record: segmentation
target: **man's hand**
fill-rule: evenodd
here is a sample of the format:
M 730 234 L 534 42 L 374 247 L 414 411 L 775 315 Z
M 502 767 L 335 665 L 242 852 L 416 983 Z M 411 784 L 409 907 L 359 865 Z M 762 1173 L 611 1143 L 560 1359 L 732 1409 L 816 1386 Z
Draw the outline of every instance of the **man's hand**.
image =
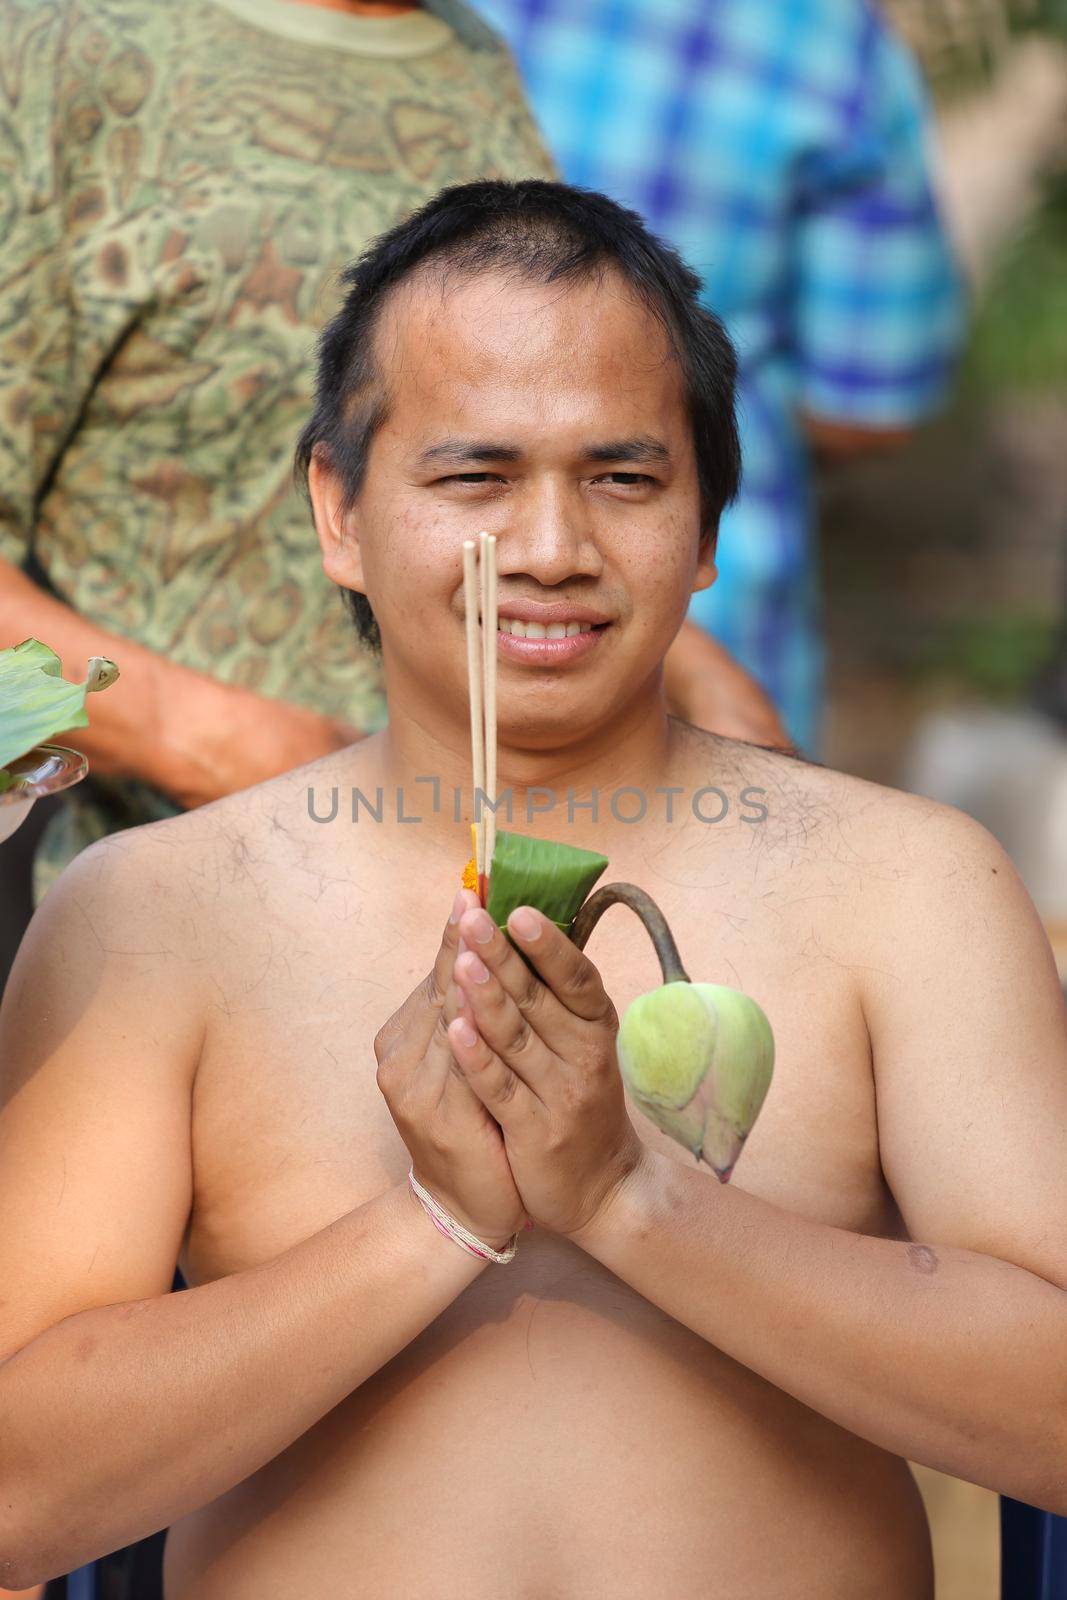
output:
M 459 945 L 459 917 L 478 902 L 472 891 L 459 890 L 432 971 L 376 1035 L 377 1082 L 410 1155 L 416 1179 L 460 1222 L 483 1241 L 498 1249 L 525 1223 L 524 1209 L 509 1164 L 500 1127 L 457 1069 L 450 1043 L 450 1025 L 458 1014 L 460 999 L 452 976 Z
M 670 712 L 685 721 L 721 735 L 757 744 L 792 749 L 791 741 L 771 699 L 754 678 L 723 647 L 702 628 L 687 619 L 665 658 L 664 683 Z
M 501 1128 L 508 1161 L 523 1202 L 532 1219 L 559 1234 L 576 1234 L 607 1206 L 616 1192 L 642 1167 L 646 1149 L 629 1118 L 614 1048 L 619 1021 L 594 965 L 553 923 L 531 907 L 520 907 L 508 919 L 509 932 L 537 970 L 533 973 L 483 909 L 468 910 L 459 923 L 466 949 L 455 962 L 455 979 L 463 994 L 465 1014 L 448 1024 L 447 1037 L 464 1078 Z

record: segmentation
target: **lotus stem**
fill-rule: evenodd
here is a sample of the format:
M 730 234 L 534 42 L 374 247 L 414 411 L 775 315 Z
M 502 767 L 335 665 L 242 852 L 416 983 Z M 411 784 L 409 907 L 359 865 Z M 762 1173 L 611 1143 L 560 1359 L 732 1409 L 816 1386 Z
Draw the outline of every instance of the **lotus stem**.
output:
M 575 917 L 570 936 L 573 942 L 579 949 L 583 948 L 600 918 L 610 906 L 617 903 L 625 905 L 638 916 L 650 937 L 660 964 L 664 983 L 690 980 L 682 965 L 676 944 L 664 914 L 645 891 L 631 883 L 619 882 L 601 887 L 586 899 Z

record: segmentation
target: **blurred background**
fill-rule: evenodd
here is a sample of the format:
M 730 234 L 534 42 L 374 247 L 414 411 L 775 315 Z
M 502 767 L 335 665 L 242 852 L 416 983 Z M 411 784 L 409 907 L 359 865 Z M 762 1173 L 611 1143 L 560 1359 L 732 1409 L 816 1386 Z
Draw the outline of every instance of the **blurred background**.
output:
M 1067 3 L 1057 0 L 891 0 L 886 7 L 923 62 L 936 101 L 941 196 L 973 289 L 971 335 L 950 406 L 892 459 L 844 464 L 821 476 L 821 526 L 829 653 L 825 760 L 829 765 L 952 803 L 978 817 L 1009 849 L 1046 921 L 1064 973 L 1067 969 L 1067 312 Z
M 935 99 L 941 196 L 973 293 L 971 334 L 950 406 L 890 460 L 849 462 L 821 475 L 820 492 L 828 657 L 824 759 L 828 765 L 957 805 L 983 822 L 1009 850 L 1042 916 L 1067 983 L 1067 4 L 1060 0 L 890 0 L 886 7 L 922 62 Z M 940 1600 L 995 1600 L 1001 1589 L 997 1498 L 983 1490 L 915 1467 L 931 1516 Z M 1031 1593 L 1067 1594 L 1067 1574 L 1060 1573 L 1049 1588 Z

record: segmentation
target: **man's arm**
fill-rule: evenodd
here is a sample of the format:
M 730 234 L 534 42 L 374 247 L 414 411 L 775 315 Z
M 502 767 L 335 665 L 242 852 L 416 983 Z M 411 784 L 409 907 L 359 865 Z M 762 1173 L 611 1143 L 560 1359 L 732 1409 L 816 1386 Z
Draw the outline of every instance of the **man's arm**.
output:
M 1005 853 L 983 828 L 960 814 L 932 806 L 919 823 L 902 824 L 898 843 L 899 875 L 883 896 L 866 895 L 864 919 L 879 919 L 863 963 L 863 1004 L 872 1041 L 881 1156 L 887 1178 L 915 1244 L 877 1239 L 812 1222 L 652 1152 L 576 1242 L 656 1305 L 802 1402 L 887 1450 L 1064 1515 L 1067 1510 L 1067 1023 L 1051 952 L 1031 902 Z
M 342 721 L 220 681 L 171 661 L 140 644 L 104 630 L 40 588 L 15 565 L 0 558 L 0 648 L 35 636 L 57 651 L 68 677 L 83 673 L 86 660 L 96 654 L 117 661 L 121 675 L 107 696 L 95 697 L 89 727 L 64 733 L 63 742 L 86 752 L 99 774 L 141 778 L 188 808 L 204 804 L 294 768 L 363 737 L 361 729 Z
M 146 1536 L 218 1497 L 278 1454 L 411 1341 L 477 1277 L 484 1264 L 441 1238 L 403 1184 L 350 1212 L 276 1259 L 179 1294 L 168 1293 L 193 1200 L 192 1097 L 206 1007 L 201 992 L 206 957 L 191 935 L 196 921 L 159 865 L 173 847 L 155 828 L 92 845 L 59 877 L 30 925 L 0 1007 L 0 1436 L 0 1583 L 16 1588 L 52 1577 Z
M 814 456 L 823 464 L 828 466 L 861 458 L 885 455 L 901 448 L 913 437 L 915 429 L 905 426 L 870 427 L 818 417 L 806 412 L 800 419 Z
M 686 619 L 667 653 L 664 665 L 664 686 L 670 712 L 682 719 L 720 735 L 760 745 L 791 749 L 792 744 L 770 696 L 727 650 L 703 628 Z

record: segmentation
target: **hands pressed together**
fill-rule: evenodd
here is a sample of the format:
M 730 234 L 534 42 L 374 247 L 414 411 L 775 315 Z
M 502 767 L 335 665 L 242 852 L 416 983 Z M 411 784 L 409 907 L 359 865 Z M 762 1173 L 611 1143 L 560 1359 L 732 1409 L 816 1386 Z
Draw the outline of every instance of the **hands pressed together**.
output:
M 647 1151 L 629 1117 L 615 1052 L 618 1019 L 594 965 L 553 923 L 531 907 L 517 908 L 508 919 L 508 932 L 536 970 L 532 971 L 470 891 L 459 891 L 432 971 L 376 1035 L 377 1082 L 411 1157 L 415 1177 L 458 1220 L 487 1243 L 501 1245 L 529 1219 L 554 1232 L 574 1237 L 603 1213 L 619 1190 L 641 1170 Z

